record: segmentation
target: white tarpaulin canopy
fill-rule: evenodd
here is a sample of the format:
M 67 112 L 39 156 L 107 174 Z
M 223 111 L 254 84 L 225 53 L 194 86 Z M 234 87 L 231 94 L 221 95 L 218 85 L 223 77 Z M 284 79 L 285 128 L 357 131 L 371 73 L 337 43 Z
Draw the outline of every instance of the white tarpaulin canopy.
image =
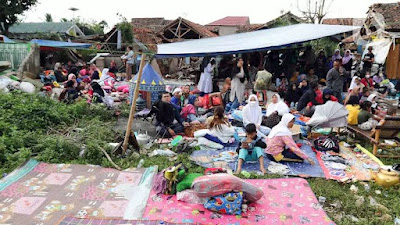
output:
M 161 44 L 157 45 L 158 50 L 157 55 L 158 58 L 174 57 L 201 56 L 231 54 L 274 49 L 292 45 L 293 44 L 301 43 L 317 39 L 324 37 L 336 35 L 358 29 L 357 27 L 336 25 L 310 24 L 298 24 L 287 26 L 257 31 L 210 38 L 180 42 L 168 44 Z

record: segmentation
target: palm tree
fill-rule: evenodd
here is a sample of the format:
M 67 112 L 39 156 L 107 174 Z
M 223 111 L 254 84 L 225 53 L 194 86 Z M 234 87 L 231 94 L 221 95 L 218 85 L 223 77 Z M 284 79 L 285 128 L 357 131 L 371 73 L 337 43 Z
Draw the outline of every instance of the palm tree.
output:
M 53 19 L 51 14 L 47 13 L 45 15 L 45 21 L 48 22 L 53 22 Z

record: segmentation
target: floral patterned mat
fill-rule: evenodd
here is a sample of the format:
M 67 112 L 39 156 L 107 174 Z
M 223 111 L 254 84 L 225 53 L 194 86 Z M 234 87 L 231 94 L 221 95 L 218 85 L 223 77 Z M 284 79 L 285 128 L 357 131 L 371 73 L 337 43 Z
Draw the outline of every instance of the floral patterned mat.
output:
M 225 225 L 232 224 L 236 225 L 253 224 L 266 224 L 270 225 L 279 224 L 296 224 L 329 225 L 334 224 L 327 216 L 320 204 L 318 202 L 307 181 L 301 178 L 292 178 L 288 179 L 245 180 L 261 188 L 264 192 L 263 198 L 256 202 L 252 203 L 248 206 L 248 211 L 240 216 L 228 215 L 220 215 L 207 210 L 200 204 L 190 204 L 178 201 L 175 195 L 171 196 L 165 195 L 157 195 L 152 192 L 149 199 L 143 219 L 154 220 L 161 220 L 180 223 L 185 223 L 218 224 Z
M 26 164 L 4 178 L 0 182 L 0 224 L 26 224 L 26 221 L 31 221 L 30 224 L 53 225 L 60 221 L 65 215 L 69 215 L 81 218 L 87 217 L 108 218 L 122 218 L 132 216 L 130 213 L 142 214 L 146 204 L 132 209 L 131 205 L 133 201 L 125 190 L 139 187 L 145 187 L 144 182 L 148 182 L 147 197 L 150 192 L 151 181 L 156 168 L 139 169 L 130 171 L 120 171 L 113 169 L 90 165 L 50 164 L 38 162 L 35 160 L 30 160 Z M 146 196 L 146 188 L 140 189 L 142 195 Z

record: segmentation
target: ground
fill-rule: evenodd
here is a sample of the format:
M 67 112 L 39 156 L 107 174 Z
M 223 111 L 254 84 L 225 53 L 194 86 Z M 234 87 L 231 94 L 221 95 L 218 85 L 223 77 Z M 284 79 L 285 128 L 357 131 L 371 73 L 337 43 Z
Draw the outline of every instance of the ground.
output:
M 190 172 L 203 172 L 204 169 L 191 163 L 188 158 L 191 152 L 180 154 L 175 161 L 171 161 L 165 157 L 148 157 L 142 149 L 141 154 L 132 149 L 130 155 L 123 157 L 111 155 L 112 148 L 108 143 L 122 142 L 127 119 L 128 107 L 122 104 L 122 115 L 117 119 L 114 115 L 114 111 L 100 106 L 89 106 L 84 102 L 71 105 L 66 105 L 34 96 L 18 93 L 12 94 L 0 94 L 0 173 L 9 173 L 28 159 L 34 157 L 42 161 L 52 163 L 69 163 L 94 164 L 106 167 L 113 167 L 100 150 L 103 147 L 112 157 L 113 161 L 123 169 L 131 167 L 136 167 L 140 159 L 144 159 L 144 168 L 156 164 L 161 170 L 178 162 L 183 162 Z M 353 184 L 359 189 L 356 194 L 349 189 L 352 184 L 341 184 L 336 181 L 319 178 L 308 178 L 311 187 L 317 197 L 322 196 L 327 197 L 323 207 L 330 217 L 338 224 L 393 224 L 395 217 L 400 218 L 400 186 L 385 189 L 371 182 L 368 183 L 370 190 L 366 190 L 363 183 L 359 182 Z M 148 129 L 150 123 L 143 121 L 135 121 L 133 131 L 144 127 L 152 136 L 154 131 Z M 253 174 L 251 178 L 264 179 L 281 177 L 277 175 L 266 175 L 261 178 Z M 369 196 L 382 206 L 371 206 Z M 396 162 L 392 160 L 383 162 L 390 165 Z M 366 202 L 360 201 L 358 196 L 362 196 Z M 161 147 L 154 145 L 151 149 Z

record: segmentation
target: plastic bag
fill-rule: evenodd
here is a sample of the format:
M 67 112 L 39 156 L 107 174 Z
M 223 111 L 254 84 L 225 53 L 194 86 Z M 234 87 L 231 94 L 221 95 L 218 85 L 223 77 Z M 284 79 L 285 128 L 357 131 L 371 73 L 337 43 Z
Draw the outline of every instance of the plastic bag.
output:
M 21 82 L 20 85 L 20 89 L 21 91 L 26 93 L 30 93 L 30 94 L 35 92 L 35 86 L 32 84 L 28 82 Z
M 233 191 L 236 192 L 243 192 L 246 199 L 252 202 L 256 201 L 262 198 L 264 192 L 259 188 L 235 176 L 227 174 L 213 174 L 215 175 L 210 175 L 198 177 L 193 181 L 192 188 L 194 190 L 198 197 L 204 198 L 216 196 L 228 193 Z
M 208 201 L 207 200 L 206 198 L 199 198 L 195 193 L 193 190 L 183 190 L 185 191 L 177 192 L 177 200 L 191 204 L 204 204 Z
M 159 155 L 162 156 L 175 156 L 176 154 L 176 153 L 172 151 L 167 149 L 168 150 L 157 149 L 155 150 L 151 153 L 148 155 L 151 157 Z
M 0 76 L 0 90 L 5 91 L 2 89 L 8 88 L 6 87 L 14 81 L 8 77 L 4 76 Z

